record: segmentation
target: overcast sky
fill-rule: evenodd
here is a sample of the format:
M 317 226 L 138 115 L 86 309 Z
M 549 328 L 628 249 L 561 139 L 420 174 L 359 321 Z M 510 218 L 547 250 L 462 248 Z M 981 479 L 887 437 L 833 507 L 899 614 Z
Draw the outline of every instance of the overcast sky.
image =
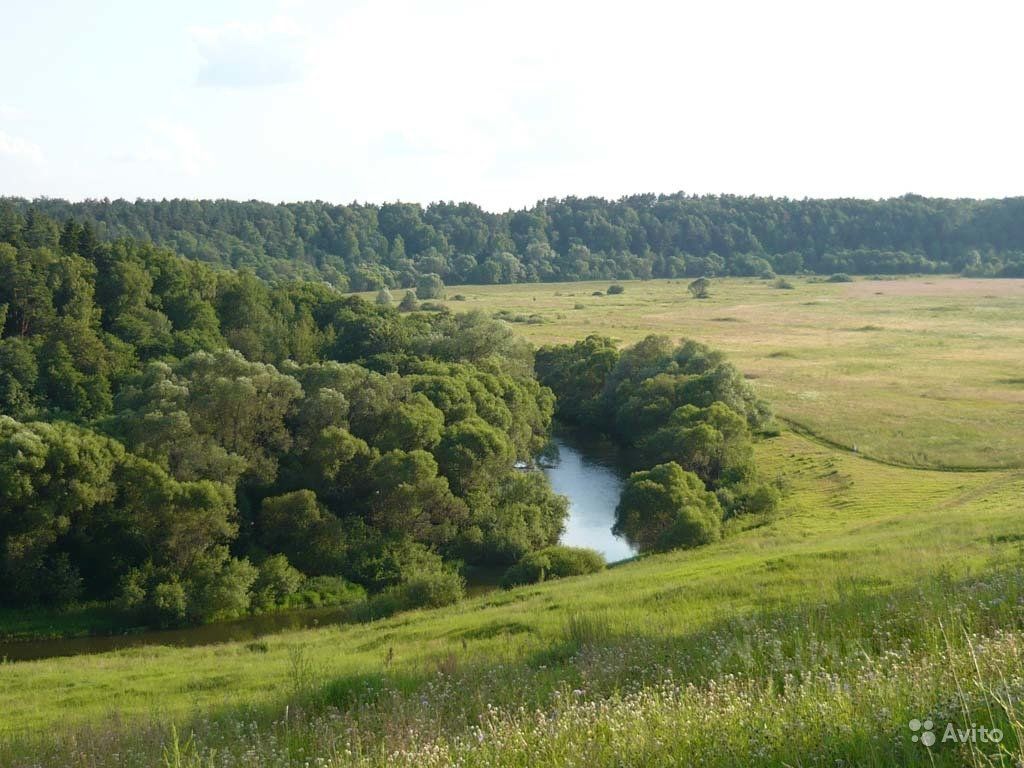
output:
M 1024 194 L 1023 15 L 1012 2 L 796 2 L 546 0 L 458 1 L 179 0 L 171 2 L 54 0 L 0 1 L 0 194 L 65 197 L 219 197 L 272 200 L 471 200 L 497 211 L 553 196 L 669 192 L 878 197 L 905 194 L 987 197 Z

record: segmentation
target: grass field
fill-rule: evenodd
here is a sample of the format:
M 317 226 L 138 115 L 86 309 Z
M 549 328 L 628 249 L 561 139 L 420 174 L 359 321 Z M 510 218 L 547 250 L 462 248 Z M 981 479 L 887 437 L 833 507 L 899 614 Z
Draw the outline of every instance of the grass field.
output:
M 538 344 L 569 341 L 597 332 L 629 343 L 650 333 L 692 337 L 725 351 L 757 385 L 781 416 L 826 439 L 879 459 L 927 467 L 986 468 L 1024 465 L 1020 437 L 1024 432 L 1024 280 L 978 280 L 944 277 L 828 283 L 790 277 L 794 290 L 776 289 L 771 281 L 736 278 L 714 280 L 710 299 L 696 301 L 687 293 L 685 280 L 626 282 L 623 295 L 595 297 L 591 293 L 608 289 L 608 282 L 541 285 L 465 286 L 448 289 L 448 295 L 463 294 L 467 300 L 446 302 L 453 310 L 478 309 L 491 313 L 503 310 L 535 321 L 514 323 L 519 333 Z
M 804 284 L 789 292 L 759 281 L 721 280 L 708 302 L 688 299 L 684 283 L 629 283 L 620 297 L 589 297 L 596 285 L 450 288 L 468 298 L 451 306 L 540 314 L 547 322 L 513 324 L 536 343 L 602 332 L 630 341 L 651 331 L 690 336 L 727 350 L 786 418 L 807 426 L 819 439 L 790 430 L 757 444 L 759 465 L 788 489 L 774 517 L 736 521 L 723 543 L 639 560 L 596 575 L 493 593 L 447 609 L 413 612 L 371 624 L 340 626 L 269 636 L 262 641 L 185 649 L 152 647 L 85 657 L 0 665 L 0 765 L 109 766 L 366 766 L 1015 765 L 1023 758 L 1024 729 L 1017 703 L 1024 694 L 1024 470 L 995 468 L 987 472 L 909 468 L 872 461 L 866 455 L 902 463 L 991 467 L 1018 463 L 1024 403 L 1022 282 L 939 280 Z M 967 729 L 973 723 L 1003 730 L 1003 742 L 915 744 L 907 724 L 913 718 Z M 857 444 L 859 455 L 826 443 Z

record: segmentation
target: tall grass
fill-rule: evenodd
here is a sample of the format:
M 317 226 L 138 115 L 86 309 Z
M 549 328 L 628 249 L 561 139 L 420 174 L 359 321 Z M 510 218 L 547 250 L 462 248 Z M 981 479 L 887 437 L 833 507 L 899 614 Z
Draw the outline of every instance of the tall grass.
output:
M 307 674 L 307 662 L 296 656 L 295 688 L 272 709 L 231 709 L 181 725 L 156 721 L 132 727 L 114 723 L 71 732 L 47 747 L 38 742 L 7 743 L 0 753 L 4 765 L 124 766 L 161 764 L 173 768 L 217 766 L 407 766 L 832 765 L 1015 765 L 1023 759 L 1020 702 L 1024 692 L 1024 567 L 1011 564 L 966 581 L 939 574 L 906 591 L 877 595 L 852 585 L 840 586 L 833 600 L 785 611 L 755 610 L 683 636 L 659 632 L 654 625 L 619 633 L 616 614 L 569 614 L 564 628 L 565 654 L 525 653 L 503 664 L 476 657 L 420 668 L 415 675 L 386 673 L 343 688 Z M 1003 731 L 1000 744 L 941 742 L 947 722 L 964 731 L 979 725 Z M 909 721 L 932 720 L 939 742 L 929 748 L 913 741 Z

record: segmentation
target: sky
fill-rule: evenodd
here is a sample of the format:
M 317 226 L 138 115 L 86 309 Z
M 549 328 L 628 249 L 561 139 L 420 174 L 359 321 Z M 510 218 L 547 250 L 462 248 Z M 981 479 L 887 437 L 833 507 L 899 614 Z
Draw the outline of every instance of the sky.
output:
M 996 197 L 1024 195 L 1024 101 L 1021 97 L 1023 6 L 1010 2 L 737 1 L 471 0 L 267 0 L 143 3 L 136 0 L 0 0 L 0 195 L 82 198 L 216 198 L 350 202 L 470 200 L 492 210 L 518 208 L 549 197 L 669 192 L 754 194 L 796 197 L 890 197 L 908 193 L 952 197 Z

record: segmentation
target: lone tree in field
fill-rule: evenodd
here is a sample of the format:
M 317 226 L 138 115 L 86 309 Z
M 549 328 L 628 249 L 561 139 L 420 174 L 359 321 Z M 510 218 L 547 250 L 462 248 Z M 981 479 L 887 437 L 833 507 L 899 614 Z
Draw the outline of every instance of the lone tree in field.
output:
M 703 276 L 693 281 L 688 285 L 688 289 L 694 298 L 703 299 L 710 297 L 710 289 L 711 281 Z
M 387 287 L 382 287 L 378 293 L 377 293 L 375 301 L 378 306 L 390 306 L 392 302 L 392 295 Z
M 613 284 L 609 286 L 606 292 L 609 295 L 616 295 L 623 294 L 626 288 L 620 284 Z
M 720 539 L 723 512 L 715 495 L 707 490 L 698 475 L 685 470 L 675 462 L 668 462 L 643 471 L 633 473 L 627 482 L 616 510 L 616 521 L 612 531 L 617 535 L 623 535 L 642 552 L 664 551 L 676 548 L 690 548 Z
M 416 297 L 421 300 L 438 299 L 443 298 L 444 290 L 444 284 L 440 276 L 434 273 L 421 275 L 418 279 L 416 289 Z
M 410 290 L 405 293 L 403 298 L 399 304 L 398 309 L 403 312 L 408 312 L 417 310 L 419 307 L 419 303 L 414 292 Z

